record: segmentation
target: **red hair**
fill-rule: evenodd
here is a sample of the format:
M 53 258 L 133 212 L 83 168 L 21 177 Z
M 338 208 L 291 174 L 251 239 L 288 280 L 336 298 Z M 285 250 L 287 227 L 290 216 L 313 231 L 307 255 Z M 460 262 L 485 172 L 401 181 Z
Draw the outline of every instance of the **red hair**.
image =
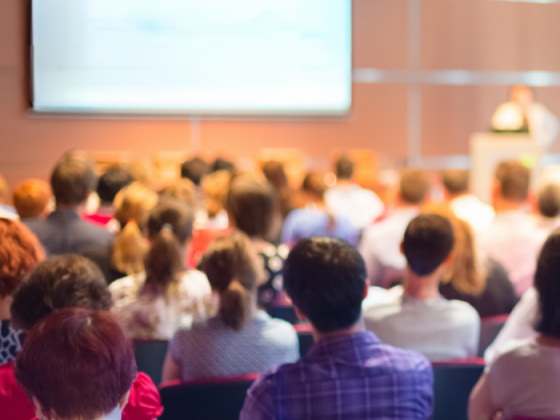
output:
M 30 398 L 35 396 L 45 414 L 53 411 L 60 419 L 75 419 L 91 420 L 108 414 L 117 407 L 123 395 L 128 392 L 136 375 L 136 367 L 132 345 L 113 316 L 109 312 L 92 311 L 81 308 L 66 308 L 55 312 L 35 325 L 27 334 L 21 353 L 18 355 L 15 366 L 15 376 Z

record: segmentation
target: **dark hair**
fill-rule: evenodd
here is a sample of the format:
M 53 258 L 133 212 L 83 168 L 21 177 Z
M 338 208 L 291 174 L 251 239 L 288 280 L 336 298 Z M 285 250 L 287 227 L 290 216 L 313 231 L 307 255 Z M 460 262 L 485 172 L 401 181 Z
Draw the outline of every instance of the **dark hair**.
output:
M 442 182 L 446 190 L 451 194 L 460 194 L 468 192 L 469 186 L 469 171 L 460 169 L 449 169 L 442 172 Z
M 42 411 L 46 413 L 54 412 L 58 418 L 91 420 L 109 414 L 118 406 L 121 399 L 129 390 L 136 376 L 136 366 L 132 344 L 126 337 L 122 329 L 110 313 L 89 311 L 81 308 L 67 308 L 55 312 L 37 324 L 28 332 L 21 352 L 18 356 L 15 366 L 15 376 L 29 397 L 35 397 L 41 406 Z
M 421 214 L 412 220 L 409 224 L 404 234 L 403 247 L 404 255 L 411 270 L 418 275 L 423 276 L 433 273 L 445 260 L 449 255 L 452 250 L 454 243 L 454 238 L 453 227 L 448 219 L 436 214 Z
M 506 161 L 499 164 L 496 170 L 496 179 L 498 180 L 500 187 L 500 195 L 505 199 L 517 202 L 521 202 L 527 199 L 529 191 L 530 181 L 530 170 L 517 161 Z
M 91 163 L 82 159 L 76 159 L 66 158 L 57 163 L 51 175 L 50 181 L 53 194 L 57 204 L 68 205 L 79 205 L 86 201 L 89 194 L 93 189 L 97 179 Z
M 28 330 L 39 321 L 47 316 L 55 310 L 70 307 L 78 307 L 95 310 L 109 310 L 111 306 L 111 296 L 104 278 L 99 268 L 91 261 L 84 257 L 72 254 L 52 256 L 41 262 L 34 269 L 23 281 L 21 285 L 14 295 L 11 311 L 13 324 L 20 329 Z
M 258 257 L 249 240 L 243 233 L 236 231 L 225 236 L 219 237 L 212 242 L 202 260 L 202 270 L 207 276 L 212 289 L 220 293 L 220 304 L 219 313 L 222 320 L 228 326 L 237 331 L 241 330 L 248 319 L 251 302 L 251 293 L 255 293 L 255 287 L 258 274 Z
M 538 197 L 538 203 L 539 213 L 543 216 L 550 218 L 554 218 L 558 216 L 560 212 L 560 185 L 552 183 L 546 185 L 539 190 Z
M 540 333 L 558 338 L 560 338 L 560 313 L 558 309 L 560 308 L 560 229 L 556 229 L 549 235 L 542 248 L 538 257 L 534 280 L 534 286 L 538 293 L 539 309 L 540 316 L 536 324 L 536 331 Z
M 406 169 L 401 173 L 400 184 L 400 194 L 403 201 L 409 204 L 419 204 L 423 201 L 430 190 L 430 182 L 425 172 L 420 169 Z
M 309 172 L 305 177 L 302 184 L 302 191 L 306 192 L 313 195 L 322 200 L 323 200 L 327 187 L 324 181 L 324 177 L 322 173 L 316 171 L 314 172 Z
M 338 179 L 346 180 L 351 179 L 354 173 L 354 166 L 355 166 L 354 162 L 347 157 L 343 156 L 336 161 L 335 166 L 336 175 Z
M 291 251 L 284 264 L 284 286 L 289 296 L 302 313 L 306 316 L 317 330 L 324 333 L 351 327 L 357 322 L 361 314 L 361 304 L 364 297 L 366 282 L 366 271 L 364 262 L 358 251 L 348 243 L 340 239 L 332 238 L 306 238 L 299 241 Z
M 186 161 L 181 165 L 181 177 L 184 178 L 190 179 L 195 185 L 199 186 L 201 181 L 204 176 L 210 173 L 210 166 L 203 160 L 199 156 L 194 158 Z
M 114 167 L 108 169 L 99 179 L 97 187 L 97 193 L 102 203 L 113 203 L 115 197 L 120 190 L 134 181 L 132 175 L 127 171 L 119 167 Z
M 226 206 L 229 214 L 233 217 L 236 227 L 242 231 L 250 237 L 266 237 L 271 231 L 275 210 L 275 200 L 272 190 L 269 185 L 258 181 L 240 178 L 233 181 L 228 194 Z
M 216 172 L 221 170 L 234 171 L 235 169 L 235 164 L 232 162 L 220 157 L 217 157 L 213 163 L 211 168 L 211 172 Z

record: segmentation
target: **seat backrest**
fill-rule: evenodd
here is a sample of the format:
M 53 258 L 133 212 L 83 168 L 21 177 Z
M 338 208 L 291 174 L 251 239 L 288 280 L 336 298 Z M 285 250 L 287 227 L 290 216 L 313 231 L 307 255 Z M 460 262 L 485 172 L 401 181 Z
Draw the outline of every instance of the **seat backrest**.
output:
M 298 335 L 299 346 L 300 354 L 300 358 L 306 355 L 311 347 L 313 345 L 314 341 L 312 333 L 311 325 L 307 323 L 301 324 L 294 325 L 294 329 L 295 329 Z
M 474 386 L 482 374 L 484 369 L 484 359 L 467 359 L 461 360 L 457 360 L 440 363 L 433 363 L 434 383 L 434 391 L 435 403 L 433 420 L 466 420 L 469 396 Z
M 174 383 L 165 383 L 161 385 L 160 392 L 164 413 L 158 420 L 238 420 L 246 395 L 247 391 L 259 374 L 253 374 L 240 377 L 230 378 L 213 378 L 206 380 L 178 384 Z
M 293 307 L 294 306 L 282 305 L 277 306 L 273 306 L 268 309 L 268 314 L 272 317 L 281 319 L 286 321 L 292 324 L 298 324 L 299 320 Z
M 503 315 L 481 318 L 480 338 L 479 342 L 478 357 L 484 357 L 484 353 L 486 349 L 490 346 L 497 336 L 503 327 L 508 318 L 509 315 L 505 314 L 507 315 Z
M 153 381 L 157 385 L 159 385 L 161 381 L 161 375 L 164 362 L 168 347 L 168 341 L 162 340 L 135 340 L 134 345 L 135 357 L 138 371 L 146 373 Z

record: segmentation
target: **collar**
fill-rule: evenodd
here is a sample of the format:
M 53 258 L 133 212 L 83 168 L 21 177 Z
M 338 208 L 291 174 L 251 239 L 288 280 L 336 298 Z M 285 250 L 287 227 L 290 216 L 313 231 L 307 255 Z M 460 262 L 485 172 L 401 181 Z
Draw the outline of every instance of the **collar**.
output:
M 67 221 L 79 219 L 80 217 L 74 210 L 64 209 L 62 210 L 56 210 L 49 214 L 47 217 L 48 220 L 55 220 L 53 221 L 60 220 Z
M 306 357 L 316 358 L 325 357 L 331 357 L 341 356 L 345 358 L 359 359 L 357 350 L 371 345 L 382 344 L 381 340 L 371 331 L 364 331 L 357 333 L 324 338 L 313 344 Z

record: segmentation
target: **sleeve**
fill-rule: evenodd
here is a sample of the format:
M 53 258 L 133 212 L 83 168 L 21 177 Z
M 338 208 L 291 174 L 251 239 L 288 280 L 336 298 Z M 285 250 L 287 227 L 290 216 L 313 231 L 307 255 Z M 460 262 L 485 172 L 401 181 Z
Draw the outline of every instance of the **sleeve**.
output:
M 247 395 L 240 416 L 239 420 L 275 420 L 276 418 L 273 396 L 274 388 L 273 380 L 266 375 L 261 375 L 253 384 L 247 392 Z
M 131 387 L 128 402 L 124 408 L 122 414 L 122 420 L 153 420 L 158 418 L 163 412 L 163 408 L 161 404 L 161 399 L 158 391 L 152 380 L 144 373 L 140 372 Z

